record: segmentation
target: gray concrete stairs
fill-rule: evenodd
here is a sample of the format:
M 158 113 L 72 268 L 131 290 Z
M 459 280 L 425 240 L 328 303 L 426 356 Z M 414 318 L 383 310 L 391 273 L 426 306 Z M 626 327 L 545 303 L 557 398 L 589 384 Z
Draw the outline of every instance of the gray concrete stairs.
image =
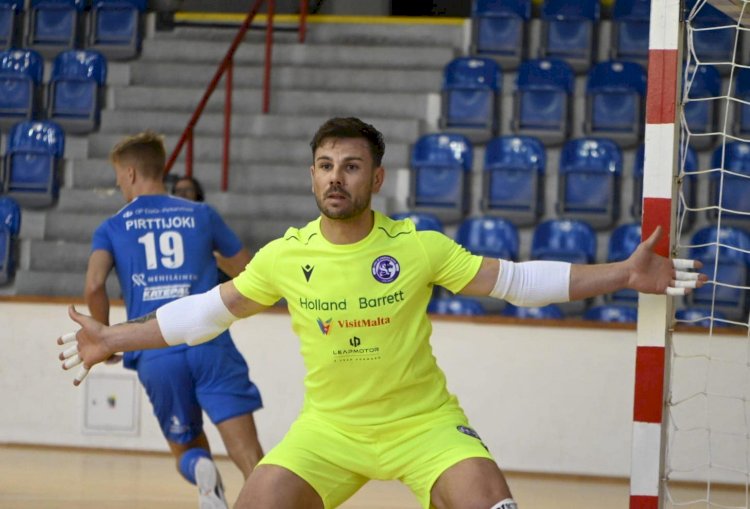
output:
M 330 116 L 357 116 L 373 124 L 385 134 L 387 146 L 384 164 L 394 170 L 408 168 L 410 145 L 430 127 L 429 110 L 440 87 L 444 64 L 460 53 L 464 40 L 463 27 L 439 25 L 341 24 L 310 24 L 306 44 L 297 44 L 295 33 L 276 33 L 274 48 L 270 115 L 262 115 L 263 32 L 251 30 L 235 55 L 229 192 L 220 192 L 224 85 L 220 83 L 195 130 L 194 175 L 203 182 L 209 201 L 252 250 L 283 234 L 287 227 L 301 225 L 318 216 L 307 175 L 311 159 L 309 141 L 317 127 Z M 107 157 L 113 145 L 125 136 L 148 128 L 164 134 L 168 151 L 174 147 L 236 31 L 232 29 L 188 28 L 150 34 L 144 41 L 142 55 L 136 61 L 111 63 L 106 102 L 99 131 L 88 136 L 69 136 L 66 149 L 64 184 L 57 204 L 48 210 L 25 210 L 20 243 L 20 263 L 14 283 L 0 288 L 0 295 L 81 296 L 92 233 L 101 222 L 125 204 L 114 184 L 114 174 Z M 375 202 L 376 207 L 389 213 L 396 193 L 397 179 L 391 179 Z M 111 297 L 120 296 L 116 278 L 107 281 Z M 184 173 L 184 150 L 172 172 Z

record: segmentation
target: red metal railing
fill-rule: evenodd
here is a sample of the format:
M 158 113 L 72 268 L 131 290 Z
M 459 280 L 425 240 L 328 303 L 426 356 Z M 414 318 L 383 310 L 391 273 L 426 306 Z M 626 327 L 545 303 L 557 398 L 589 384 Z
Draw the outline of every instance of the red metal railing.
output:
M 226 191 L 228 187 L 230 156 L 231 122 L 234 60 L 234 55 L 250 27 L 253 20 L 263 4 L 264 0 L 256 0 L 240 27 L 227 52 L 218 66 L 216 71 L 171 154 L 165 166 L 165 174 L 171 170 L 177 158 L 184 147 L 186 151 L 185 158 L 185 175 L 192 176 L 193 170 L 194 140 L 194 130 L 210 98 L 222 77 L 225 77 L 225 93 L 223 113 L 224 118 L 223 127 L 222 166 L 221 191 Z M 270 109 L 271 68 L 273 37 L 273 22 L 275 6 L 274 0 L 268 0 L 265 46 L 262 113 L 267 114 Z M 306 33 L 307 5 L 307 0 L 300 0 L 299 30 L 299 42 L 304 42 Z

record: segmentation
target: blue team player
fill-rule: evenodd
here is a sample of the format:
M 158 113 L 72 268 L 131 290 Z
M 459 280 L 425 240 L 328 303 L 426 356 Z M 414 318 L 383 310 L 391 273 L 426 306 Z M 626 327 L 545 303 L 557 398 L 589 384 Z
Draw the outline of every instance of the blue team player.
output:
M 152 132 L 145 132 L 125 139 L 115 146 L 110 155 L 116 174 L 116 182 L 127 202 L 126 206 L 102 223 L 94 233 L 86 277 L 85 298 L 91 314 L 103 323 L 109 323 L 109 300 L 105 283 L 112 268 L 116 270 L 126 305 L 128 320 L 144 316 L 170 301 L 190 294 L 208 291 L 217 284 L 217 267 L 214 251 L 224 257 L 224 268 L 234 276 L 242 272 L 251 255 L 214 209 L 205 204 L 167 195 L 163 180 L 165 152 L 162 137 Z M 203 430 L 202 411 L 216 424 L 231 459 L 247 478 L 263 455 L 252 413 L 263 405 L 258 389 L 249 379 L 248 367 L 226 330 L 216 341 L 192 348 L 184 345 L 155 350 L 126 352 L 123 359 L 125 367 L 135 369 L 152 403 L 155 414 L 182 476 L 199 487 L 199 508 L 204 509 L 227 508 L 219 472 L 211 458 L 208 440 Z

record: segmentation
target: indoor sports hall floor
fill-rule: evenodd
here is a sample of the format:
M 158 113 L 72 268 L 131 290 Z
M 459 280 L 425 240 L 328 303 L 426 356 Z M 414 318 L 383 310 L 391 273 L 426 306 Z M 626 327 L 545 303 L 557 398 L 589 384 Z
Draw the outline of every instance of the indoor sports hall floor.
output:
M 194 508 L 197 504 L 196 494 L 175 472 L 171 458 L 165 454 L 122 452 L 110 452 L 19 446 L 0 446 L 0 508 L 7 509 L 173 509 Z M 509 474 L 508 478 L 516 499 L 522 509 L 626 509 L 628 505 L 628 485 L 626 480 L 599 479 L 527 474 Z M 371 482 L 344 505 L 341 509 L 419 509 L 417 502 L 408 490 L 396 482 Z M 241 476 L 227 458 L 219 458 L 218 462 L 224 478 L 228 499 L 235 500 L 241 484 Z M 744 503 L 744 493 L 737 493 L 737 503 Z

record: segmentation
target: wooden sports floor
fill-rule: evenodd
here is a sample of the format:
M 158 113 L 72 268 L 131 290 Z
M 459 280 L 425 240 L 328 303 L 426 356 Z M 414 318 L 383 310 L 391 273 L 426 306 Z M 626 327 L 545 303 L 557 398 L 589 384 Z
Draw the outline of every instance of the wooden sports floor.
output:
M 99 451 L 0 445 L 0 509 L 180 509 L 197 507 L 197 495 L 194 489 L 180 478 L 174 468 L 172 459 L 167 454 Z M 627 509 L 629 485 L 626 480 L 508 473 L 509 482 L 521 509 Z M 371 482 L 341 507 L 345 509 L 420 509 L 416 500 L 406 488 L 396 482 Z M 239 472 L 227 458 L 217 458 L 223 476 L 229 501 L 236 498 L 242 482 Z M 744 507 L 744 490 L 733 498 L 740 507 Z M 704 503 L 688 507 L 708 507 Z

